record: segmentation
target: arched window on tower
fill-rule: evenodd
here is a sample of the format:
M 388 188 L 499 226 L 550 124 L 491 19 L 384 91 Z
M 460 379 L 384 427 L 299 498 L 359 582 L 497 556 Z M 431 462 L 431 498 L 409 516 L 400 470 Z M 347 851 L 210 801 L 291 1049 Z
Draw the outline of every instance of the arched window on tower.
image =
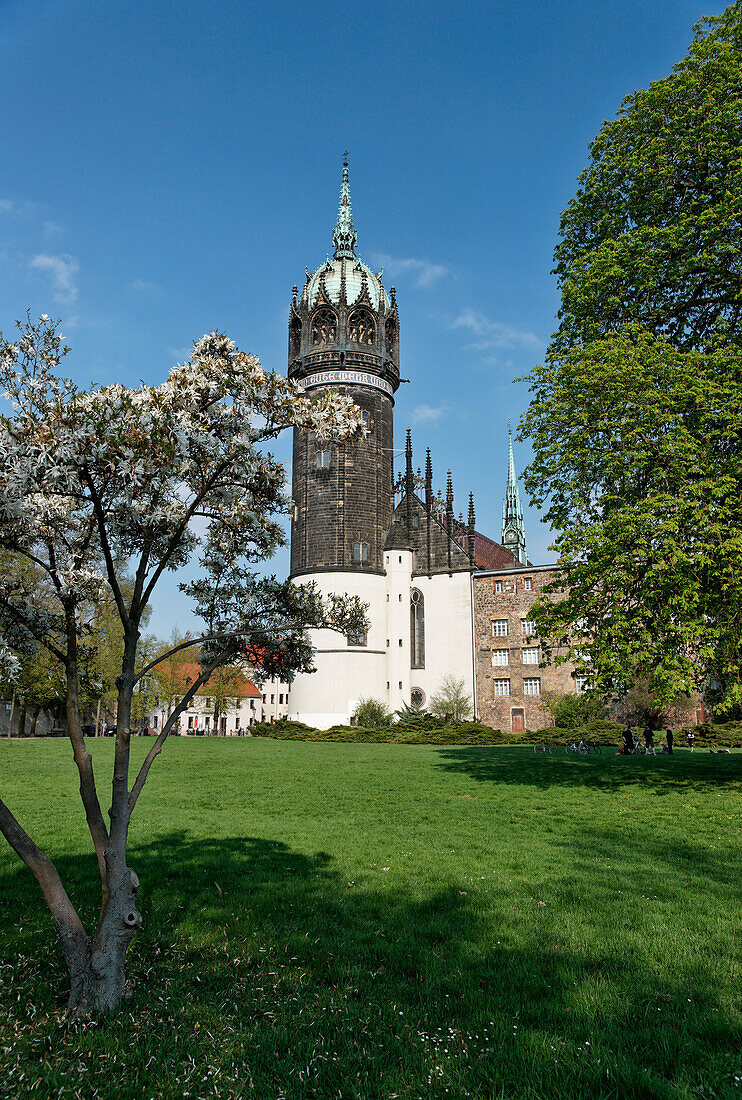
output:
M 301 334 L 302 328 L 301 321 L 297 315 L 292 315 L 289 327 L 289 359 L 292 361 L 300 355 L 301 343 Z
M 370 312 L 364 308 L 358 308 L 350 316 L 348 322 L 348 340 L 362 344 L 373 345 L 375 341 L 375 326 L 373 318 Z
M 321 308 L 314 315 L 312 321 L 312 346 L 320 346 L 335 341 L 337 336 L 337 319 L 333 311 L 327 308 Z
M 424 609 L 424 599 L 422 593 L 414 588 L 411 593 L 410 606 L 410 633 L 411 668 L 425 668 Z
M 389 317 L 386 322 L 385 327 L 385 338 L 386 350 L 389 355 L 396 358 L 397 352 L 397 348 L 398 330 L 397 323 L 394 317 Z

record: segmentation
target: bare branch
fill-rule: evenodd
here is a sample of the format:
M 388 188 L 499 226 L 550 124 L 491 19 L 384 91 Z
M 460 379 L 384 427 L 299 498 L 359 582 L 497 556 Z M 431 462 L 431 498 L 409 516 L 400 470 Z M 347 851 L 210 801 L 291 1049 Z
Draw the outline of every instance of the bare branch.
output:
M 75 967 L 79 967 L 87 942 L 87 936 L 81 921 L 64 888 L 56 868 L 45 852 L 40 849 L 22 828 L 6 804 L 0 798 L 0 830 L 11 847 L 34 875 L 40 886 L 55 923 L 66 960 L 72 973 Z
M 108 537 L 105 515 L 101 501 L 91 476 L 86 467 L 81 467 L 81 477 L 88 487 L 96 518 L 100 540 L 106 566 L 108 581 L 111 588 L 122 623 L 126 627 L 129 622 L 129 618 L 118 581 L 115 565 Z
M 199 506 L 208 493 L 214 486 L 223 472 L 229 465 L 230 461 L 226 460 L 218 465 L 209 481 L 195 497 L 185 514 L 173 533 L 156 569 L 153 574 L 142 596 L 140 605 L 142 608 L 146 606 L 160 577 L 168 565 L 173 555 L 179 547 L 191 520 L 194 516 Z
M 156 658 L 144 667 L 136 676 L 134 682 L 135 686 L 148 672 L 178 652 L 204 642 L 229 639 L 238 636 L 234 633 L 216 633 L 190 639 L 184 641 Z

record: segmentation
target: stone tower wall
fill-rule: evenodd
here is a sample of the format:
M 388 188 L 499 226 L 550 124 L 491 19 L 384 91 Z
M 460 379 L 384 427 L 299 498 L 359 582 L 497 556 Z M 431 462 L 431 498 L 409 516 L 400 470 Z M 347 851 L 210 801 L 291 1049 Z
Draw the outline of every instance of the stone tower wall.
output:
M 291 575 L 328 570 L 382 571 L 382 547 L 391 522 L 393 498 L 393 400 L 382 391 L 363 386 L 337 386 L 340 391 L 349 393 L 362 411 L 368 414 L 368 434 L 357 433 L 352 439 L 341 443 L 321 443 L 313 433 L 298 429 L 294 430 L 292 480 L 293 510 L 291 532 Z M 353 562 L 353 543 L 363 542 L 368 545 L 368 562 Z M 330 468 L 317 468 L 317 451 L 330 451 Z

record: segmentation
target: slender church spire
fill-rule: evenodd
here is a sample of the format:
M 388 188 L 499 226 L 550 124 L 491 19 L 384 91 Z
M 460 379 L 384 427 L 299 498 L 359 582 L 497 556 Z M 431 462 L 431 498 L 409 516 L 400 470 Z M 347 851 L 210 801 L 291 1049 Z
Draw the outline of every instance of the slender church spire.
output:
M 346 151 L 343 167 L 339 206 L 337 222 L 332 234 L 332 241 L 334 249 L 334 259 L 342 258 L 355 259 L 355 249 L 357 242 L 357 233 L 353 224 L 349 182 L 348 164 Z
M 407 539 L 410 538 L 412 526 L 412 500 L 414 489 L 414 482 L 412 462 L 412 454 L 411 433 L 409 428 L 407 429 L 405 455 L 406 459 L 405 488 L 406 518 Z
M 506 492 L 503 508 L 502 543 L 512 552 L 515 559 L 522 564 L 527 564 L 525 532 L 523 513 L 519 495 L 514 459 L 512 441 L 512 434 L 509 427 L 509 445 L 508 474 Z

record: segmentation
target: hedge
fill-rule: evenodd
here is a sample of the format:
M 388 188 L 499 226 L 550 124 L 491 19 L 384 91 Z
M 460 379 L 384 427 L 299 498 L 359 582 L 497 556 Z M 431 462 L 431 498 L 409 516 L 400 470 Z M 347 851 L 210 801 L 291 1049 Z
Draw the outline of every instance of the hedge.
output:
M 400 725 L 370 729 L 355 726 L 337 725 L 327 730 L 316 729 L 294 720 L 279 719 L 275 724 L 261 723 L 251 728 L 253 735 L 270 737 L 275 739 L 319 742 L 386 743 L 421 745 L 533 745 L 553 739 L 555 746 L 582 740 L 595 742 L 602 747 L 621 747 L 623 726 L 608 720 L 596 719 L 576 729 L 549 727 L 517 734 L 504 732 L 477 722 L 453 723 L 432 728 L 404 728 Z M 742 723 L 730 722 L 683 728 L 675 731 L 675 747 L 686 747 L 689 728 L 694 734 L 697 748 L 725 747 L 742 748 Z M 655 742 L 658 750 L 664 738 L 663 730 L 655 730 Z M 634 726 L 635 736 L 640 736 L 643 729 Z

